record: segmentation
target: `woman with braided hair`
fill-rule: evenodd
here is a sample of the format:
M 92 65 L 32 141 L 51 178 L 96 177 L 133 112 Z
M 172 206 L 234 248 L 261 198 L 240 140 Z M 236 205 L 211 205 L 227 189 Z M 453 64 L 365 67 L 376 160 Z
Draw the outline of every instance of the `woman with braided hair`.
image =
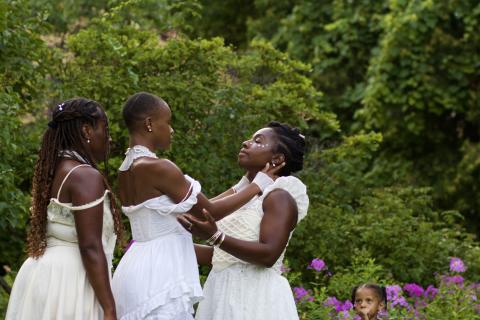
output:
M 29 258 L 23 264 L 15 280 L 7 311 L 6 320 L 51 319 L 116 319 L 115 305 L 110 285 L 112 261 L 116 238 L 121 236 L 122 231 L 119 213 L 115 208 L 114 199 L 111 195 L 108 183 L 97 167 L 98 161 L 104 161 L 106 166 L 110 139 L 108 131 L 108 121 L 105 113 L 96 101 L 79 98 L 66 101 L 52 110 L 52 118 L 44 135 L 34 173 L 32 192 L 33 196 L 27 245 Z
M 246 170 L 246 175 L 231 189 L 216 198 L 220 198 L 242 190 L 257 173 L 268 162 L 275 166 L 282 162 L 286 164 L 279 170 L 279 177 L 258 196 L 236 211 L 216 223 L 209 213 L 205 213 L 206 221 L 189 214 L 178 217 L 179 221 L 196 236 L 207 241 L 211 246 L 194 245 L 198 263 L 213 266 L 204 286 L 204 300 L 200 302 L 195 319 L 202 320 L 295 320 L 298 316 L 292 292 L 287 280 L 281 274 L 281 267 L 286 247 L 296 225 L 306 216 L 309 203 L 305 185 L 290 173 L 302 170 L 305 144 L 304 138 L 297 129 L 277 122 L 271 122 L 266 127 L 259 130 L 248 140 L 243 143 L 238 158 L 239 166 Z

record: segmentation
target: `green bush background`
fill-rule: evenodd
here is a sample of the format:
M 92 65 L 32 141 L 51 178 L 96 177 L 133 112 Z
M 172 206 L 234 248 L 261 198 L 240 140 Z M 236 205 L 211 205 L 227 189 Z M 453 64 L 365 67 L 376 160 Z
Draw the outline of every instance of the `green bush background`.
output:
M 74 96 L 85 96 L 99 101 L 107 110 L 111 123 L 113 142 L 110 168 L 118 167 L 129 140 L 120 112 L 126 97 L 138 91 L 148 91 L 163 97 L 173 109 L 174 147 L 163 155 L 176 162 L 185 172 L 201 181 L 205 192 L 212 196 L 232 185 L 242 173 L 236 164 L 236 155 L 242 141 L 273 118 L 297 126 L 307 135 L 308 151 L 304 169 L 299 175 L 308 187 L 311 205 L 307 218 L 297 229 L 287 250 L 287 259 L 292 269 L 301 271 L 313 257 L 323 257 L 334 274 L 348 270 L 360 255 L 374 259 L 385 278 L 401 282 L 432 283 L 435 272 L 446 271 L 449 256 L 459 256 L 469 265 L 467 277 L 478 280 L 480 273 L 480 248 L 477 236 L 479 232 L 480 190 L 480 4 L 474 0 L 416 1 L 412 0 L 368 1 L 295 1 L 291 0 L 207 1 L 140 0 L 134 1 L 0 0 L 0 262 L 17 271 L 25 257 L 25 242 L 32 174 L 41 135 L 46 125 L 49 107 Z M 348 295 L 352 279 L 331 285 L 331 293 Z M 5 311 L 7 296 L 2 292 L 0 300 L 0 315 Z M 302 272 L 298 281 L 313 281 L 311 273 Z M 110 170 L 110 180 L 114 183 L 115 170 Z

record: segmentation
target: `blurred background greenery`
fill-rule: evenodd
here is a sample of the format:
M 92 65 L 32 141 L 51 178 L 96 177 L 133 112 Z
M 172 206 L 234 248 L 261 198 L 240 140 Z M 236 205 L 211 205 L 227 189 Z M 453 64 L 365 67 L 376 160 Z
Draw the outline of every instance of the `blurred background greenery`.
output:
M 0 0 L 0 263 L 14 270 L 5 277 L 10 282 L 24 259 L 32 174 L 41 135 L 47 125 L 48 108 L 77 95 L 98 100 L 105 108 L 109 116 L 113 140 L 109 179 L 114 185 L 116 169 L 128 144 L 128 135 L 121 119 L 121 108 L 128 96 L 138 91 L 148 91 L 163 97 L 173 109 L 174 147 L 163 155 L 175 161 L 185 172 L 201 181 L 204 191 L 212 196 L 232 185 L 242 174 L 236 163 L 236 156 L 242 141 L 270 120 L 286 122 L 301 128 L 307 138 L 308 151 L 305 168 L 299 175 L 308 187 L 311 205 L 307 218 L 297 229 L 286 252 L 290 268 L 301 270 L 313 257 L 323 257 L 333 273 L 348 269 L 360 256 L 373 259 L 388 280 L 428 284 L 434 280 L 435 272 L 445 270 L 449 256 L 460 256 L 469 266 L 466 278 L 480 278 L 480 252 L 478 215 L 480 208 L 480 4 L 473 0 L 391 0 L 377 1 L 357 0 L 304 1 L 284 0 L 99 0 Z M 0 298 L 0 315 L 5 311 L 8 296 L 2 291 Z M 300 274 L 300 281 L 312 281 L 310 272 Z M 338 295 L 338 284 L 330 289 Z

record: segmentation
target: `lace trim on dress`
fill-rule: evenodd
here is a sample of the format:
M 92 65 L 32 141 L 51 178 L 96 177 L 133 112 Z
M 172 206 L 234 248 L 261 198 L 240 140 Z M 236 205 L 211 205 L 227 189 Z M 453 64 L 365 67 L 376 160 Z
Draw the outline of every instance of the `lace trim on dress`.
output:
M 146 147 L 140 145 L 136 145 L 131 148 L 130 149 L 129 147 L 125 153 L 125 158 L 120 167 L 119 166 L 119 171 L 128 171 L 134 161 L 138 158 L 143 157 L 158 158 L 155 153 L 151 151 Z

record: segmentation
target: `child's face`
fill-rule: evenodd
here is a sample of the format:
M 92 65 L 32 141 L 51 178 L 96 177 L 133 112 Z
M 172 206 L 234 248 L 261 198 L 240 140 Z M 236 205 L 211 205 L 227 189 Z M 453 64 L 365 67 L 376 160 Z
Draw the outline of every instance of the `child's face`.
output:
M 362 319 L 376 319 L 379 310 L 384 309 L 384 303 L 380 299 L 377 294 L 373 289 L 367 288 L 360 288 L 356 291 L 355 298 L 355 302 L 354 306 L 355 310 L 358 315 L 362 316 Z

